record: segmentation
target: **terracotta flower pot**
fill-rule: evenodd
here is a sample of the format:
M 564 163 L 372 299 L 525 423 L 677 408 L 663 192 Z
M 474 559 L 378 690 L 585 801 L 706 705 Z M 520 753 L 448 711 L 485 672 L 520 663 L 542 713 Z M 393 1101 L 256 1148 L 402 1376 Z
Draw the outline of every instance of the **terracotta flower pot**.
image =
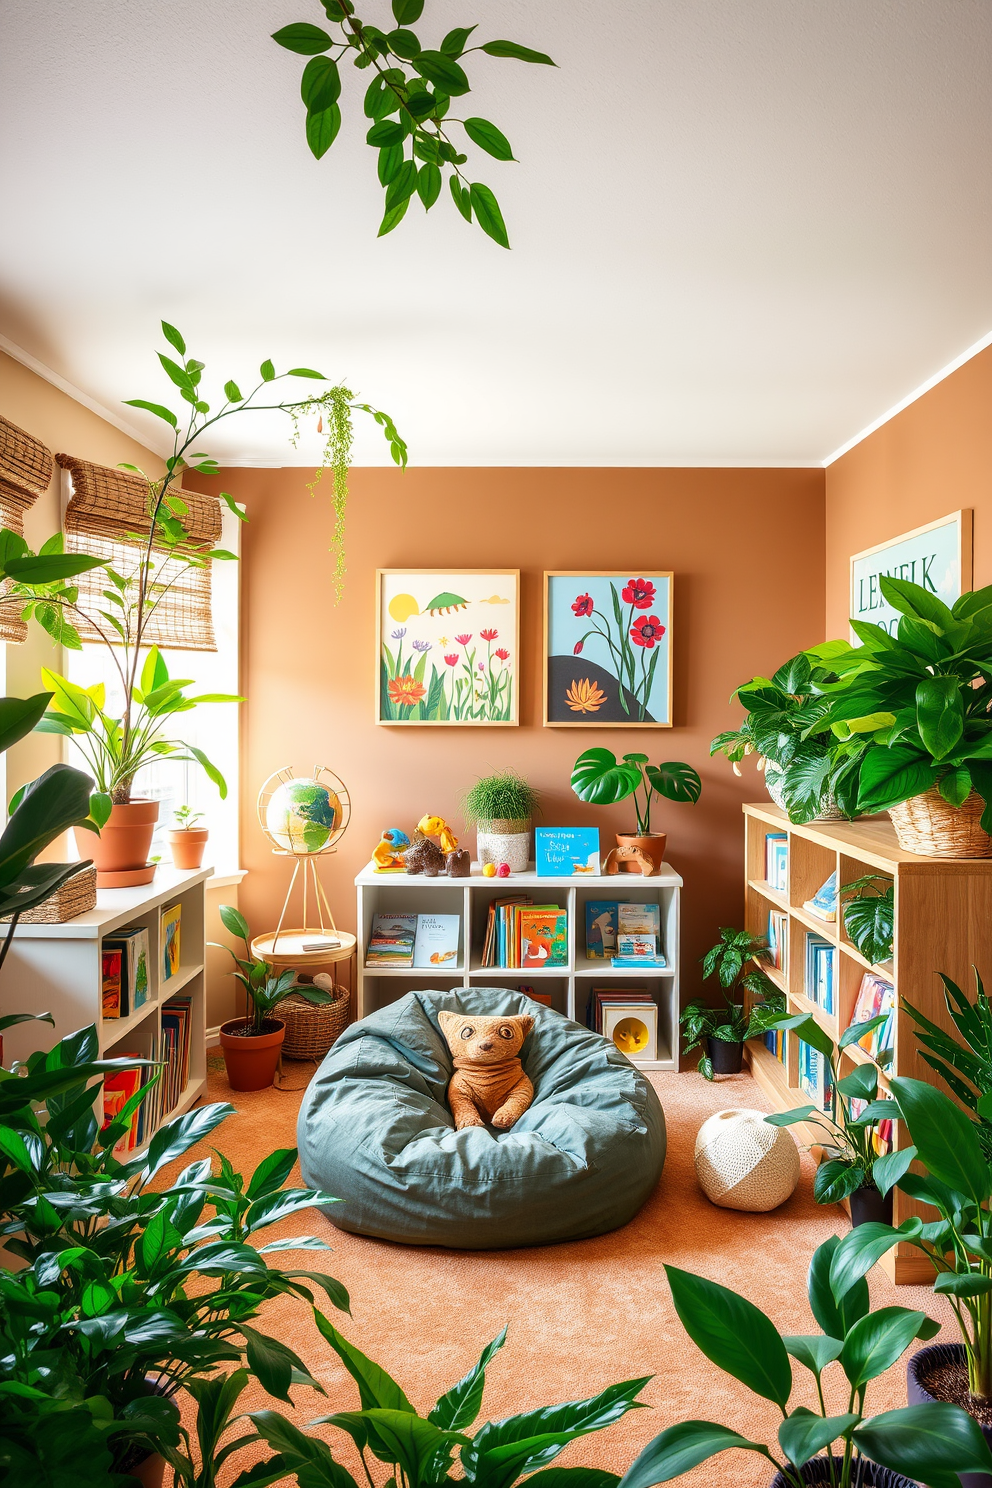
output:
M 948 1366 L 966 1367 L 965 1349 L 962 1344 L 933 1344 L 918 1351 L 907 1361 L 907 1396 L 909 1405 L 933 1403 L 939 1398 L 929 1390 L 928 1384 L 932 1382 L 932 1372 Z M 960 1474 L 961 1488 L 992 1488 L 992 1475 L 982 1472 Z M 981 1429 L 988 1443 L 992 1449 L 992 1428 L 983 1425 Z
M 240 1032 L 246 1025 L 245 1018 L 235 1018 L 223 1024 L 220 1030 L 220 1038 L 229 1083 L 234 1090 L 243 1091 L 260 1090 L 272 1085 L 285 1036 L 285 1022 L 275 1018 L 266 1019 L 265 1031 L 262 1035 L 246 1036 Z
M 191 829 L 172 829 L 167 833 L 174 866 L 178 869 L 196 870 L 201 867 L 205 849 L 209 834 L 208 829 Z
M 634 847 L 638 849 L 654 863 L 656 872 L 660 871 L 663 863 L 668 834 L 637 835 L 616 833 L 616 847 Z M 628 872 L 639 873 L 639 868 L 636 863 L 625 861 L 618 863 L 619 872 Z
M 92 858 L 97 870 L 97 886 L 104 888 L 120 887 L 152 882 L 157 866 L 148 862 L 152 839 L 159 812 L 159 801 L 140 799 L 112 806 L 110 817 L 99 834 L 74 827 L 76 844 L 81 856 Z

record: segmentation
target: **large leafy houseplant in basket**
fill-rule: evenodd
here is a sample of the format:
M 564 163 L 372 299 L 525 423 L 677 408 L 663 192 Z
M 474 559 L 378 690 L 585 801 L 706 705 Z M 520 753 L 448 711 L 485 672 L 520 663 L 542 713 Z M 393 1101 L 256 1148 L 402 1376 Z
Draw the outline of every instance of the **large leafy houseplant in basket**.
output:
M 834 641 L 811 649 L 810 657 L 832 667 L 839 681 L 819 685 L 830 704 L 815 730 L 861 748 L 857 804 L 862 812 L 889 811 L 902 850 L 929 855 L 956 857 L 992 857 L 992 586 L 963 595 L 949 609 L 938 597 L 919 585 L 881 575 L 879 582 L 885 599 L 901 614 L 895 635 L 857 619 L 850 622 L 862 644 Z

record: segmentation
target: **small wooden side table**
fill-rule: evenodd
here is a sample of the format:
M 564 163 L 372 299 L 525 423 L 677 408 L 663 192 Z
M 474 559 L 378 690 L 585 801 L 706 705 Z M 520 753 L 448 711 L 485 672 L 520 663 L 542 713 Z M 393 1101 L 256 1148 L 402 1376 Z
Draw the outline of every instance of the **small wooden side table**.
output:
M 269 932 L 255 938 L 251 943 L 251 952 L 254 957 L 267 963 L 275 974 L 290 968 L 315 973 L 334 967 L 331 973 L 337 982 L 340 974 L 337 968 L 344 963 L 347 967 L 347 983 L 351 1016 L 355 1015 L 355 962 L 357 938 L 351 933 L 335 929 L 327 932 L 315 930 L 291 929 L 277 932 Z M 340 940 L 339 947 L 308 951 L 303 949 L 303 944 L 320 938 L 332 938 Z

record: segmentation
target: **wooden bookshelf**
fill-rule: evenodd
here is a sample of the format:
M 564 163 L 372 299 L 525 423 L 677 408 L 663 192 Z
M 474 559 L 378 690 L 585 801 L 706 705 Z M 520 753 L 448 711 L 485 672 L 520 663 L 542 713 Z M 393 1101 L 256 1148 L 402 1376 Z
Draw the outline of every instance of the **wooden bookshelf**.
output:
M 850 1023 L 864 971 L 872 971 L 895 985 L 897 1005 L 891 1074 L 925 1080 L 943 1089 L 938 1076 L 920 1057 L 913 1019 L 900 1007 L 904 998 L 938 1025 L 951 1031 L 938 972 L 944 972 L 965 989 L 973 985 L 972 967 L 986 961 L 992 915 L 992 860 L 937 858 L 902 852 L 887 816 L 796 825 L 770 802 L 745 805 L 745 924 L 750 933 L 767 936 L 769 908 L 784 910 L 789 918 L 788 978 L 774 971 L 770 975 L 787 995 L 790 1013 L 809 1012 L 835 1042 Z M 874 968 L 848 939 L 841 916 L 828 923 L 802 908 L 834 870 L 839 887 L 872 871 L 891 877 L 895 884 L 895 930 L 892 962 Z M 790 1035 L 785 1066 L 757 1039 L 748 1048 L 752 1075 L 779 1110 L 808 1102 L 799 1086 L 797 1040 Z M 828 1014 L 804 995 L 806 930 L 812 930 L 838 948 L 834 1015 Z M 880 1263 L 898 1284 L 917 1284 L 932 1281 L 932 1267 L 914 1248 L 903 1244 Z M 788 890 L 779 893 L 765 881 L 765 836 L 776 832 L 788 834 Z M 898 1192 L 894 1196 L 894 1224 L 915 1213 L 928 1222 L 934 1215 Z M 856 1044 L 840 1052 L 842 1075 L 859 1063 L 873 1062 Z M 791 1128 L 800 1139 L 812 1144 L 816 1137 L 808 1125 Z M 896 1147 L 909 1141 L 897 1122 L 894 1127 Z M 880 1093 L 888 1087 L 885 1075 L 880 1073 Z

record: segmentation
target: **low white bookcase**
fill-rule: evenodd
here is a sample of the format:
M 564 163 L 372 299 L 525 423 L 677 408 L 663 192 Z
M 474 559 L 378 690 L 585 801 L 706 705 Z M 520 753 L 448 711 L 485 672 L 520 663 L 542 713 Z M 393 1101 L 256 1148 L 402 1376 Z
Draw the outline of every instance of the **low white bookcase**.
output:
M 623 873 L 612 876 L 540 877 L 532 870 L 501 879 L 484 876 L 474 861 L 469 879 L 397 874 L 376 874 L 371 862 L 356 876 L 358 945 L 357 968 L 358 1017 L 363 1017 L 413 990 L 492 986 L 528 986 L 551 995 L 552 1007 L 583 1026 L 593 987 L 610 985 L 649 988 L 658 1006 L 658 1060 L 635 1062 L 647 1070 L 674 1071 L 678 1069 L 678 1040 L 681 877 L 667 864 L 652 878 Z M 528 893 L 536 903 L 555 902 L 568 911 L 568 948 L 566 965 L 552 968 L 518 968 L 482 967 L 481 958 L 490 902 L 517 893 Z M 424 913 L 459 914 L 462 923 L 457 964 L 445 970 L 365 967 L 365 956 L 375 913 Z M 663 947 L 667 968 L 613 968 L 608 960 L 590 959 L 585 955 L 585 904 L 592 899 L 659 904 Z
M 206 1086 L 205 1012 L 205 882 L 214 873 L 211 867 L 188 873 L 160 865 L 151 885 L 98 891 L 97 907 L 61 924 L 18 924 L 0 979 L 0 1013 L 50 1012 L 56 1026 L 29 1021 L 4 1031 L 4 1064 L 24 1058 L 35 1049 L 49 1049 L 66 1035 L 92 1023 L 97 1027 L 101 1058 L 125 1053 L 147 1056 L 160 1033 L 162 1007 L 177 994 L 190 997 L 191 1024 L 189 1078 L 177 1102 L 162 1120 L 188 1110 Z M 147 1002 L 124 1018 L 102 1017 L 102 954 L 104 938 L 132 924 L 146 927 L 149 941 L 149 985 Z M 170 978 L 164 979 L 160 926 L 162 909 L 181 903 L 180 967 Z M 0 924 L 0 937 L 9 927 Z M 145 1145 L 153 1133 L 145 1131 Z

